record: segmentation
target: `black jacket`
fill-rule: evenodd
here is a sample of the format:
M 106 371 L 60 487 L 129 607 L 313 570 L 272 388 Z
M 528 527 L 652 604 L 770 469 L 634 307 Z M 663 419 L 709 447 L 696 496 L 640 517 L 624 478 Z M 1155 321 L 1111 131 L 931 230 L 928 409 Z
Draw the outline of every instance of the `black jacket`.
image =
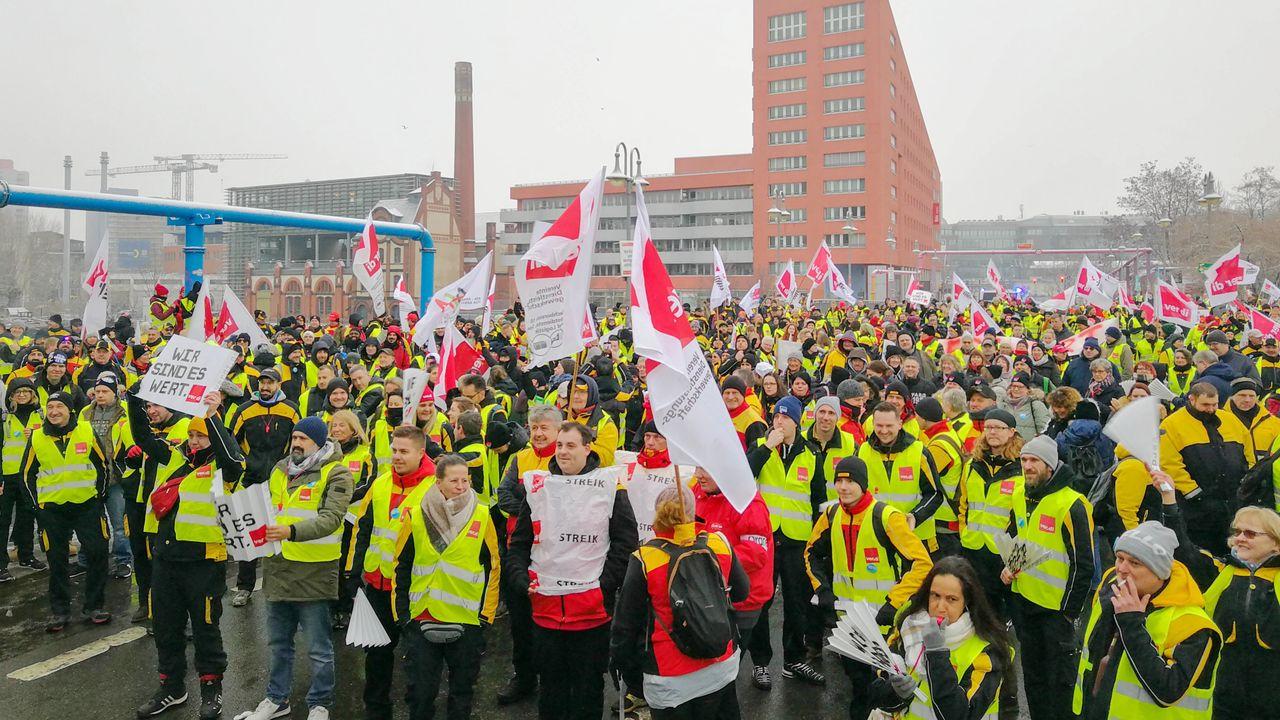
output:
M 267 481 L 275 464 L 287 454 L 294 426 L 300 420 L 298 408 L 292 401 L 285 399 L 283 391 L 278 391 L 274 397 L 265 400 L 257 393 L 238 407 L 231 421 L 230 431 L 245 453 L 245 469 L 241 484 L 246 486 Z

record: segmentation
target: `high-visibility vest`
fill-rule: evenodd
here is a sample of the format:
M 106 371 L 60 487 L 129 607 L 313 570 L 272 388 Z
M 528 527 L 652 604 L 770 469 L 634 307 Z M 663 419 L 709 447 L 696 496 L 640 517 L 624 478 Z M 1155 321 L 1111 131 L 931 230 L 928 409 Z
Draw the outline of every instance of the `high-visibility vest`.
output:
M 353 488 L 359 486 L 366 469 L 371 463 L 371 452 L 368 444 L 357 444 L 350 453 L 344 454 L 341 463 L 349 469 L 353 479 Z M 353 513 L 363 501 L 354 499 L 348 506 L 348 519 L 353 519 Z
M 1108 717 L 1115 720 L 1144 720 L 1155 717 L 1165 720 L 1209 720 L 1212 716 L 1212 697 L 1216 678 L 1211 675 L 1209 688 L 1190 687 L 1177 703 L 1168 707 L 1160 706 L 1144 687 L 1134 669 L 1127 652 L 1121 652 L 1109 703 Z M 1190 617 L 1221 638 L 1221 633 L 1203 608 L 1191 606 L 1175 606 L 1154 609 L 1145 617 L 1145 625 L 1151 640 L 1162 658 L 1170 658 L 1173 647 L 1165 647 L 1170 628 L 1176 620 Z M 1095 599 L 1092 605 L 1085 635 L 1084 649 L 1081 655 L 1073 701 L 1073 712 L 1078 715 L 1083 711 L 1083 686 L 1086 673 L 1093 668 L 1097 659 L 1089 656 L 1089 642 L 1101 614 L 1099 604 Z
M 963 481 L 965 485 L 967 502 L 964 520 L 961 525 L 961 542 L 964 548 L 975 550 L 984 548 L 993 553 L 998 552 L 994 540 L 995 534 L 1007 532 L 1010 516 L 1019 519 L 1026 518 L 1025 479 L 1020 472 L 1015 475 L 987 485 L 984 478 L 972 469 L 973 460 L 965 464 Z
M 787 538 L 806 543 L 813 529 L 813 513 L 810 492 L 810 482 L 816 470 L 816 458 L 810 449 L 805 448 L 792 462 L 789 468 L 785 469 L 777 451 L 772 451 L 760 472 L 758 480 L 762 497 L 768 506 L 773 531 L 781 530 Z
M 979 655 L 987 649 L 988 643 L 975 633 L 950 652 L 950 661 L 955 673 L 956 678 L 963 678 Z M 918 687 L 929 701 L 923 703 L 917 695 L 912 695 L 910 708 L 903 717 L 907 720 L 937 720 L 932 705 L 932 695 L 928 682 L 928 674 L 923 667 L 918 667 L 910 673 L 918 682 Z M 991 704 L 980 717 L 984 720 L 996 720 L 999 716 L 999 698 L 997 693 Z
M 940 489 L 945 495 L 944 501 L 935 513 L 934 520 L 940 522 L 954 522 L 958 519 L 956 513 L 951 504 L 956 498 L 960 480 L 964 470 L 964 464 L 962 443 L 953 431 L 949 429 L 930 438 L 928 447 L 937 444 L 943 448 L 943 452 L 951 459 L 950 469 L 937 479 Z
M 21 423 L 14 414 L 9 414 L 4 421 L 3 452 L 1 470 L 4 476 L 18 475 L 21 471 L 21 462 L 27 443 L 26 430 L 30 428 L 33 432 L 41 427 L 43 423 L 43 419 L 39 412 L 32 410 L 25 424 Z
M 277 524 L 285 526 L 318 517 L 320 508 L 329 479 L 334 469 L 341 466 L 341 461 L 334 461 L 323 466 L 319 473 L 319 479 L 312 483 L 302 485 L 291 492 L 288 491 L 288 478 L 280 468 L 273 469 L 270 479 L 272 502 L 277 506 Z M 343 527 L 340 522 L 329 535 L 304 542 L 282 541 L 282 553 L 285 559 L 300 562 L 322 562 L 339 560 L 341 553 L 341 539 Z
M 427 437 L 437 444 L 443 446 L 445 436 L 444 427 L 448 417 L 437 409 L 434 417 L 430 422 L 426 429 L 426 433 Z
M 1086 502 L 1083 495 L 1068 487 L 1063 487 L 1041 500 L 1034 510 L 1030 510 L 1024 524 L 1020 525 L 1019 532 L 1029 545 L 1045 550 L 1047 554 L 1041 562 L 1016 574 L 1012 584 L 1012 590 L 1027 600 L 1043 607 L 1054 610 L 1060 609 L 1071 570 L 1066 545 L 1061 536 L 1062 523 L 1066 522 L 1071 507 L 1077 500 Z M 1085 532 L 1088 528 L 1076 528 L 1076 532 Z
M 842 528 L 848 515 L 841 505 L 834 506 L 830 512 L 830 537 L 833 568 L 832 579 L 832 591 L 837 598 L 857 602 L 867 602 L 876 607 L 883 605 L 890 592 L 900 579 L 889 561 L 889 551 L 880 538 L 887 537 L 887 517 L 901 511 L 874 499 L 864 514 L 870 521 L 863 523 L 858 533 L 853 554 L 849 553 Z
M 179 482 L 179 500 L 174 527 L 175 536 L 178 540 L 205 543 L 221 543 L 224 538 L 219 522 L 213 492 L 213 483 L 217 470 L 212 462 L 194 469 Z M 153 534 L 158 531 L 158 520 L 153 512 L 147 511 L 144 522 L 144 532 Z
M 879 501 L 904 512 L 909 512 L 915 508 L 921 499 L 919 482 L 925 453 L 924 444 L 915 439 L 906 449 L 896 454 L 888 470 L 884 457 L 872 447 L 870 442 L 862 444 L 857 454 L 866 463 L 868 475 L 868 489 Z M 935 519 L 931 517 L 919 522 L 914 529 L 916 536 L 922 540 L 929 540 L 936 537 Z
M 412 506 L 407 509 L 414 545 L 414 554 L 408 598 L 411 616 L 417 618 L 426 613 L 438 622 L 478 625 L 486 588 L 484 571 L 480 558 L 490 521 L 488 505 L 478 501 L 467 526 L 442 553 L 436 550 L 428 535 L 422 512 Z
M 479 409 L 482 421 L 481 436 L 487 438 L 488 434 L 489 419 L 495 410 L 501 410 L 500 406 L 496 402 L 483 406 Z
M 1164 340 L 1158 339 L 1153 343 L 1143 337 L 1136 340 L 1133 344 L 1134 352 L 1138 361 L 1157 362 L 1164 350 Z
M 371 453 L 379 471 L 390 467 L 391 459 L 391 449 L 390 444 L 393 427 L 389 425 L 385 418 L 379 418 L 374 424 L 370 434 L 371 444 Z
M 39 465 L 36 481 L 37 501 L 40 506 L 50 503 L 84 503 L 96 497 L 98 473 L 91 460 L 96 441 L 92 426 L 80 422 L 67 434 L 65 451 L 60 451 L 54 439 L 46 435 L 47 425 L 33 431 L 31 438 L 32 452 Z
M 363 571 L 367 574 L 379 573 L 384 579 L 390 580 L 394 578 L 395 549 L 402 522 L 402 514 L 405 507 L 416 507 L 422 497 L 435 483 L 435 476 L 428 475 L 392 508 L 391 502 L 393 491 L 392 471 L 388 470 L 375 479 L 368 492 L 366 500 L 373 524 L 368 547 L 363 560 Z
M 833 481 L 836 467 L 841 460 L 853 455 L 857 452 L 857 443 L 854 437 L 848 432 L 843 430 L 837 425 L 835 431 L 839 443 L 827 447 L 825 455 L 824 477 L 826 488 L 826 498 L 828 502 L 839 499 Z
M 1121 369 L 1121 357 L 1126 346 L 1122 341 L 1113 348 L 1109 354 L 1108 359 L 1117 369 Z
M 171 446 L 170 458 L 166 463 L 157 467 L 154 483 L 151 489 L 160 486 L 172 477 L 174 473 L 185 464 L 185 458 L 180 450 L 182 443 L 187 440 L 190 418 L 182 418 L 166 429 L 164 440 Z M 147 514 L 151 512 L 150 496 L 144 482 L 140 482 L 136 497 L 136 502 L 145 503 Z
M 499 480 L 498 454 L 489 448 L 482 442 L 477 442 L 458 449 L 458 453 L 475 453 L 481 458 L 483 465 L 483 487 L 476 490 L 477 493 L 484 502 L 492 504 L 494 500 Z

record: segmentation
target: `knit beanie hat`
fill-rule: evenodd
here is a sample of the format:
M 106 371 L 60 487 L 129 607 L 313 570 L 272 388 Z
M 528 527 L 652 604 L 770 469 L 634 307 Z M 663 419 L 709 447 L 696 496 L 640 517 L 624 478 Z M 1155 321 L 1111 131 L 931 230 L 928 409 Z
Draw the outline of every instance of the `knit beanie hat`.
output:
M 839 416 L 840 412 L 839 401 L 837 397 L 828 395 L 817 400 L 815 404 L 815 410 L 824 406 L 828 407 Z
M 836 466 L 833 474 L 832 483 L 844 479 L 851 480 L 860 486 L 865 493 L 868 486 L 868 477 L 866 465 L 862 459 L 855 455 L 846 457 L 840 460 Z
M 99 374 L 94 384 L 94 388 L 101 387 L 105 387 L 109 389 L 114 393 L 118 395 L 118 381 L 115 374 L 111 372 L 104 372 Z
M 837 398 L 842 401 L 854 398 L 863 397 L 866 395 L 865 391 L 862 386 L 857 380 L 850 379 L 839 382 L 836 391 Z
M 1038 435 L 1023 445 L 1020 455 L 1037 457 L 1052 469 L 1056 469 L 1059 464 L 1058 448 L 1055 440 L 1046 435 Z M 1015 422 L 1009 422 L 1010 427 L 1016 427 Z
M 721 382 L 721 392 L 729 390 L 733 390 L 743 395 L 746 395 L 746 386 L 744 381 L 740 378 L 733 375 L 729 375 Z
M 312 440 L 318 446 L 324 446 L 328 438 L 328 430 L 323 420 L 317 416 L 309 416 L 298 422 L 294 427 L 293 432 L 298 433 L 302 433 Z
M 1016 428 L 1017 422 L 1013 414 L 1006 410 L 997 407 L 988 409 L 985 415 L 984 422 L 989 422 L 993 420 L 1004 423 L 1008 428 Z
M 1178 544 L 1176 534 L 1158 521 L 1146 521 L 1121 535 L 1115 543 L 1114 552 L 1125 552 L 1149 569 L 1162 580 L 1167 580 L 1171 575 L 1174 551 Z
M 916 406 L 916 414 L 925 421 L 932 423 L 936 423 L 942 421 L 944 416 L 943 409 L 939 401 L 932 397 L 926 397 L 919 402 Z
M 784 415 L 790 418 L 798 425 L 801 423 L 803 411 L 799 400 L 793 396 L 787 396 L 776 402 L 773 415 Z

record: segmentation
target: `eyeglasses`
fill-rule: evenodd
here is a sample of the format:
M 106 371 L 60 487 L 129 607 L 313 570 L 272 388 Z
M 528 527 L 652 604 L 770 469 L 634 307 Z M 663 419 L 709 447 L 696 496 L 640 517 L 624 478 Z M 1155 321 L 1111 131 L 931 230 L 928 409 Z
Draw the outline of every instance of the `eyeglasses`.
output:
M 1008 430 L 1012 429 L 1006 426 L 994 425 L 984 425 L 984 430 L 1008 431 Z
M 1233 527 L 1229 530 L 1232 537 L 1238 537 L 1242 536 L 1248 540 L 1253 540 L 1266 534 L 1265 532 Z

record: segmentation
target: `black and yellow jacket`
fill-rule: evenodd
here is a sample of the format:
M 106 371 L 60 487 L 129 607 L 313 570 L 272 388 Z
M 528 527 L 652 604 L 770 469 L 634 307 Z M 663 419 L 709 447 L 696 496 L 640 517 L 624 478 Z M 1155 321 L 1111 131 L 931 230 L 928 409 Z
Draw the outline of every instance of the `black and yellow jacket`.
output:
M 882 558 L 882 562 L 888 562 L 893 569 L 897 582 L 888 594 L 887 603 L 895 608 L 901 608 L 918 589 L 933 566 L 927 550 L 906 521 L 906 513 L 885 512 L 886 506 L 866 492 L 860 501 L 851 506 L 846 506 L 839 527 L 832 527 L 833 520 L 841 506 L 837 503 L 826 508 L 818 517 L 804 551 L 806 571 L 821 604 L 833 603 L 832 578 L 833 568 L 831 532 L 842 532 L 846 538 L 845 547 L 853 555 L 856 551 L 858 532 L 874 532 L 879 543 L 887 552 L 888 557 Z M 850 557 L 847 566 L 851 568 L 859 559 Z
M 230 422 L 231 434 L 240 445 L 245 457 L 245 468 L 241 484 L 245 486 L 267 481 L 275 464 L 287 455 L 293 428 L 300 419 L 298 407 L 278 390 L 272 398 L 264 399 L 257 393 L 238 407 Z
M 1102 533 L 1114 541 L 1121 534 L 1148 520 L 1160 520 L 1161 501 L 1159 492 L 1152 484 L 1152 478 L 1144 463 L 1131 455 L 1124 446 L 1116 446 L 1117 465 L 1114 474 L 1114 511 L 1104 524 L 1100 522 Z
M 1259 402 L 1250 414 L 1238 410 L 1232 402 L 1229 409 L 1246 429 L 1245 442 L 1246 457 L 1250 464 L 1266 458 L 1270 453 L 1270 449 L 1280 435 L 1280 419 L 1268 412 L 1264 403 Z
M 1264 352 L 1255 357 L 1256 364 L 1263 387 L 1266 392 L 1272 392 L 1280 388 L 1280 355 L 1273 357 L 1269 356 Z
M 1191 500 L 1203 495 L 1208 498 L 1233 502 L 1237 483 L 1254 460 L 1247 453 L 1247 432 L 1245 426 L 1228 410 L 1219 410 L 1204 422 L 1192 415 L 1188 406 L 1171 413 L 1161 424 L 1160 447 L 1161 470 L 1173 477 L 1176 491 Z

